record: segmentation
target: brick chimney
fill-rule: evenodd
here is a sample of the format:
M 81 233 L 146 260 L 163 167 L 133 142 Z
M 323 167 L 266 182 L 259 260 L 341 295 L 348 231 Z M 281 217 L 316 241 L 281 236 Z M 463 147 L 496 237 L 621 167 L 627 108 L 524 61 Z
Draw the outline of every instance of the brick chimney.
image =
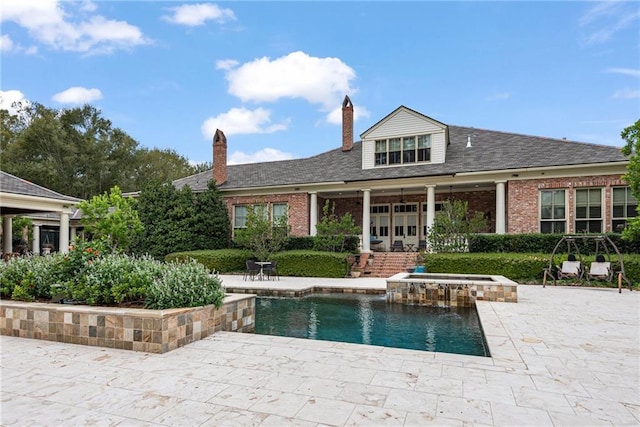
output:
M 353 113 L 353 105 L 349 97 L 346 95 L 342 105 L 342 152 L 351 151 L 353 147 L 353 122 L 354 118 Z
M 214 135 L 213 140 L 213 178 L 217 186 L 218 185 L 222 185 L 227 179 L 227 141 L 225 135 L 221 130 L 217 129 Z

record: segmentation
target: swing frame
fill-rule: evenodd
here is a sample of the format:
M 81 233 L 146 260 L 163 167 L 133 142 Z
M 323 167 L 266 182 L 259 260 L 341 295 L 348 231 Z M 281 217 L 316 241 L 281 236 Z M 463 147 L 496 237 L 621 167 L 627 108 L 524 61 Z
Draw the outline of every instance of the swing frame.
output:
M 559 248 L 566 242 L 568 254 L 575 254 L 582 265 L 584 265 L 581 253 L 577 244 L 577 239 L 588 240 L 595 240 L 595 258 L 599 255 L 601 251 L 600 246 L 606 254 L 607 261 L 611 262 L 612 254 L 609 249 L 609 246 L 615 254 L 619 263 L 620 270 L 612 272 L 609 282 L 615 277 L 617 277 L 619 293 L 621 293 L 622 281 L 626 282 L 631 292 L 633 286 L 626 276 L 624 267 L 624 263 L 622 255 L 613 241 L 607 235 L 565 235 L 557 242 L 551 254 L 548 267 L 544 269 L 543 282 L 543 288 L 546 287 L 547 277 L 551 277 L 555 286 L 558 279 L 556 274 L 554 274 L 554 268 L 558 267 L 554 260 Z M 587 283 L 591 283 L 587 273 Z

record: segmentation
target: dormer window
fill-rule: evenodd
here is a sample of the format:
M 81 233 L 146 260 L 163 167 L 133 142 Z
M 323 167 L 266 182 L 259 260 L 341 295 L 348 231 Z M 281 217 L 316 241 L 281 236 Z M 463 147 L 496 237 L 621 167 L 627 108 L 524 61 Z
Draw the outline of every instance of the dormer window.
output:
M 375 141 L 375 166 L 380 166 L 404 164 L 414 164 L 420 162 L 429 162 L 431 159 L 431 140 L 430 135 L 424 135 L 410 136 L 399 138 L 379 139 Z

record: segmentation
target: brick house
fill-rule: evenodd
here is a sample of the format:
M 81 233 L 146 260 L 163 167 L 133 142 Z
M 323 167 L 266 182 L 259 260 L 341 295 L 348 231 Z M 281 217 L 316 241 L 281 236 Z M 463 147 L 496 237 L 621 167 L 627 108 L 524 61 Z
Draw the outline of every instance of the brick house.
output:
M 637 201 L 622 178 L 629 160 L 615 147 L 450 125 L 438 121 L 404 106 L 400 106 L 360 135 L 360 141 L 353 141 L 353 104 L 347 95 L 343 102 L 342 144 L 334 149 L 308 158 L 251 164 L 227 165 L 227 141 L 223 131 L 217 130 L 213 139 L 213 169 L 174 181 L 176 187 L 189 186 L 195 191 L 205 190 L 208 179 L 214 179 L 225 198 L 234 229 L 245 226 L 247 204 L 266 204 L 272 216 L 287 214 L 292 236 L 314 235 L 326 199 L 334 202 L 338 215 L 350 211 L 362 229 L 362 252 L 370 252 L 370 236 L 376 236 L 387 249 L 395 239 L 414 246 L 423 239 L 443 201 L 452 199 L 467 200 L 470 210 L 483 212 L 489 221 L 491 233 L 519 233 L 554 232 L 563 233 L 620 231 L 628 217 L 636 215 Z

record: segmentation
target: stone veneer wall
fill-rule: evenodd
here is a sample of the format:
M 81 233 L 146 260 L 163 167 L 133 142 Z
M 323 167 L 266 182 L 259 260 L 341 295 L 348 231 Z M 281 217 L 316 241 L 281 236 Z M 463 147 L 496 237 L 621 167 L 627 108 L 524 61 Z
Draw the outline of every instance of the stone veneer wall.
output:
M 475 301 L 517 302 L 517 284 L 461 284 L 451 283 L 443 284 L 416 282 L 409 283 L 405 281 L 401 282 L 387 281 L 387 301 L 394 303 L 436 306 L 459 306 L 464 307 L 475 306 Z
M 33 303 L 4 300 L 0 301 L 0 334 L 68 343 L 156 353 L 164 353 L 206 337 L 218 331 L 254 332 L 255 326 L 255 295 L 226 295 L 222 308 L 218 309 L 211 305 L 201 307 L 159 310 L 133 309 L 45 303 Z

